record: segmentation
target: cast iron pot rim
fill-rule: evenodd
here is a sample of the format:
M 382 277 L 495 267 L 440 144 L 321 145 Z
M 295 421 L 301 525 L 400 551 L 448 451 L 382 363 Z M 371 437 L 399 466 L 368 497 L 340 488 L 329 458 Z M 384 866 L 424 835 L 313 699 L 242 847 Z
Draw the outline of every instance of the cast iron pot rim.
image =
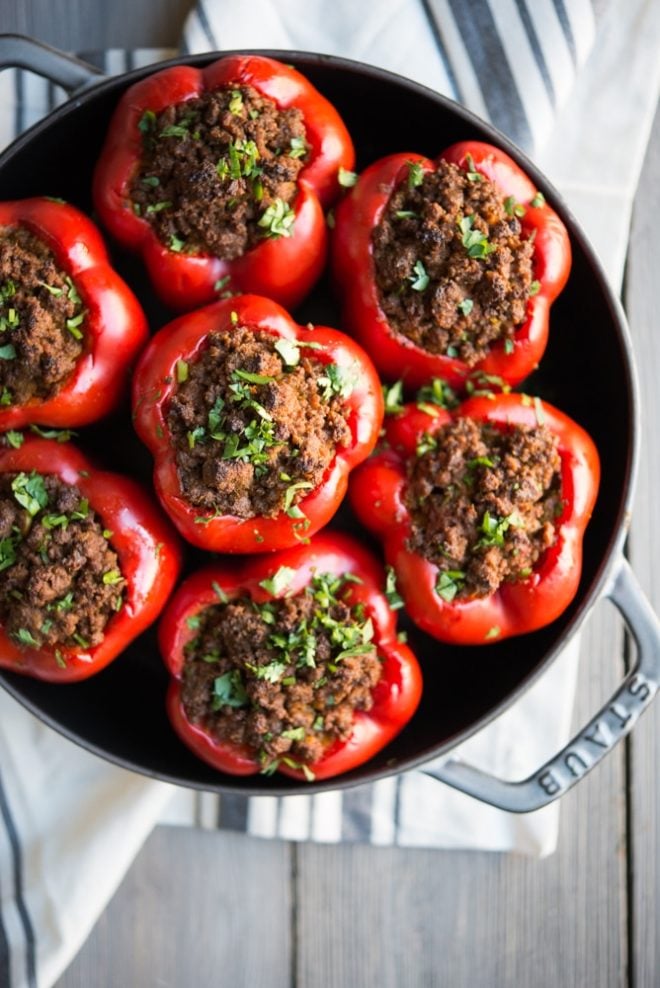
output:
M 339 56 L 291 50 L 261 49 L 239 49 L 175 57 L 109 77 L 95 75 L 68 100 L 21 134 L 0 155 L 0 179 L 5 162 L 27 147 L 35 135 L 52 126 L 95 98 L 116 89 L 121 92 L 129 85 L 163 69 L 183 65 L 202 67 L 220 58 L 232 55 L 258 55 L 291 62 L 304 73 L 305 63 L 315 67 L 327 66 L 349 74 L 396 84 L 414 97 L 423 97 L 439 104 L 449 113 L 462 119 L 511 156 L 552 202 L 574 241 L 583 253 L 610 312 L 625 359 L 621 369 L 629 408 L 628 457 L 622 484 L 624 494 L 614 527 L 590 587 L 584 588 L 575 613 L 558 641 L 499 703 L 468 727 L 419 754 L 367 771 L 367 777 L 355 777 L 365 766 L 326 780 L 298 783 L 287 778 L 282 785 L 233 785 L 231 776 L 222 776 L 220 782 L 211 785 L 148 769 L 126 758 L 113 754 L 42 712 L 37 704 L 21 695 L 13 681 L 23 679 L 19 673 L 0 671 L 0 682 L 8 692 L 41 721 L 86 750 L 120 767 L 157 780 L 202 791 L 242 795 L 295 795 L 349 788 L 377 781 L 408 770 L 419 768 L 447 755 L 456 747 L 491 723 L 521 697 L 547 669 L 577 633 L 595 604 L 603 597 L 608 581 L 620 559 L 629 524 L 638 466 L 640 441 L 639 388 L 631 338 L 623 308 L 610 287 L 602 265 L 580 225 L 561 195 L 525 153 L 494 127 L 463 106 L 423 85 L 391 71 Z

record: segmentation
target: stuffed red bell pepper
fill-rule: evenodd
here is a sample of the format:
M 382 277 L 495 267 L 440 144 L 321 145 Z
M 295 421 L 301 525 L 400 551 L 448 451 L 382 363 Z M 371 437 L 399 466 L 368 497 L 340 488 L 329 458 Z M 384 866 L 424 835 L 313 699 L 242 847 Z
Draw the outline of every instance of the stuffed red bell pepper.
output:
M 414 714 L 421 695 L 421 673 L 414 655 L 396 636 L 395 615 L 382 592 L 384 573 L 373 557 L 348 537 L 322 535 L 301 546 L 230 569 L 227 565 L 210 566 L 187 579 L 169 603 L 159 628 L 160 647 L 166 664 L 173 677 L 167 700 L 169 716 L 178 735 L 199 757 L 223 772 L 239 775 L 278 771 L 295 778 L 324 779 L 353 769 L 375 755 L 399 733 Z
M 566 228 L 531 181 L 511 158 L 495 147 L 478 142 L 464 142 L 450 146 L 434 162 L 417 154 L 397 154 L 381 159 L 366 169 L 336 211 L 332 250 L 334 276 L 343 302 L 344 326 L 362 342 L 385 378 L 402 378 L 415 387 L 435 376 L 458 388 L 474 370 L 498 376 L 510 384 L 518 383 L 537 366 L 547 343 L 550 306 L 567 281 L 572 256 Z
M 92 222 L 71 205 L 44 197 L 0 203 L 0 430 L 15 429 L 31 423 L 61 427 L 87 424 L 112 411 L 127 388 L 129 366 L 149 334 L 146 319 L 134 294 L 112 269 L 101 236 Z
M 324 209 L 339 193 L 338 170 L 353 168 L 353 144 L 335 108 L 294 68 L 261 56 L 230 55 L 200 69 L 182 65 L 161 70 L 130 87 L 121 99 L 112 121 L 94 177 L 94 202 L 102 221 L 120 243 L 141 253 L 156 291 L 169 306 L 186 311 L 215 300 L 222 293 L 251 292 L 263 294 L 291 308 L 307 294 L 324 267 L 326 245 Z
M 175 583 L 179 568 L 179 546 L 177 537 L 160 512 L 135 482 L 122 476 L 98 470 L 72 445 L 13 433 L 13 445 L 0 448 L 0 667 L 45 680 L 69 682 L 85 679 L 102 669 L 157 617 Z
M 516 393 L 471 398 L 451 412 L 440 408 L 407 406 L 404 412 L 391 418 L 386 428 L 389 448 L 372 458 L 353 475 L 350 492 L 352 506 L 363 523 L 383 539 L 386 558 L 395 571 L 398 589 L 414 622 L 437 639 L 458 644 L 486 644 L 543 627 L 557 618 L 573 600 L 580 579 L 583 535 L 594 505 L 599 483 L 599 458 L 593 442 L 580 426 L 548 403 Z
M 377 441 L 384 411 L 379 379 L 368 357 L 349 337 L 327 327 L 300 327 L 276 302 L 248 295 L 222 301 L 174 320 L 152 339 L 140 361 L 134 377 L 133 398 L 135 429 L 155 457 L 154 484 L 160 500 L 181 533 L 193 544 L 215 551 L 238 553 L 269 551 L 290 546 L 316 532 L 333 516 L 345 492 L 349 471 L 368 456 Z

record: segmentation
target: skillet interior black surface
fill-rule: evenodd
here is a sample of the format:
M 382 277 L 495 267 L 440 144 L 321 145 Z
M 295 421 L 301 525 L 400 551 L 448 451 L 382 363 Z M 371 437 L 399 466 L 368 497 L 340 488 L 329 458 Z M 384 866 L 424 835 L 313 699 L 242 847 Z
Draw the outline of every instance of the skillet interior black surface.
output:
M 620 546 L 630 495 L 634 454 L 634 389 L 629 346 L 618 309 L 580 231 L 543 178 L 526 161 L 521 162 L 570 227 L 574 258 L 569 284 L 552 310 L 550 344 L 540 368 L 523 388 L 556 404 L 588 429 L 601 453 L 604 477 L 595 513 L 586 535 L 583 576 L 577 598 L 561 619 L 542 631 L 485 648 L 447 647 L 410 628 L 410 642 L 422 661 L 425 681 L 423 704 L 406 731 L 370 763 L 329 783 L 300 784 L 280 776 L 233 778 L 220 775 L 193 756 L 175 737 L 163 712 L 167 677 L 156 650 L 153 628 L 102 674 L 83 683 L 59 687 L 3 672 L 0 679 L 10 692 L 56 729 L 101 755 L 145 774 L 208 790 L 281 793 L 337 787 L 374 779 L 438 755 L 484 724 L 519 694 L 558 651 L 602 588 L 607 563 Z M 400 78 L 341 60 L 286 53 L 272 53 L 296 65 L 339 108 L 356 143 L 359 169 L 381 155 L 397 151 L 416 151 L 433 157 L 454 141 L 474 138 L 498 143 L 515 156 L 517 152 L 494 131 L 452 103 Z M 6 199 L 42 194 L 63 197 L 90 213 L 90 179 L 110 115 L 123 88 L 150 71 L 145 69 L 103 84 L 66 105 L 16 143 L 0 160 L 1 195 Z M 133 474 L 150 483 L 150 460 L 134 435 L 126 409 L 111 420 L 80 432 L 78 443 L 107 466 Z M 142 300 L 154 331 L 173 316 L 155 300 L 138 262 L 115 249 L 114 263 Z M 325 282 L 296 314 L 300 319 L 340 326 L 337 306 Z M 352 531 L 368 542 L 345 507 L 332 525 Z M 189 551 L 188 568 L 196 566 L 203 554 Z M 186 59 L 187 64 L 205 64 L 209 55 Z

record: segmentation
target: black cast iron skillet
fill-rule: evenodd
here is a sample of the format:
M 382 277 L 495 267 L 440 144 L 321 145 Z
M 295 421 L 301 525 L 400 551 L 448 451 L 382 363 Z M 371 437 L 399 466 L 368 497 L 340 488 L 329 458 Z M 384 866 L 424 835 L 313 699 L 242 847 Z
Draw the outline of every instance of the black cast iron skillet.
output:
M 559 196 L 529 160 L 500 134 L 461 107 L 419 85 L 377 69 L 333 57 L 284 52 L 266 52 L 299 68 L 339 109 L 357 145 L 359 169 L 386 153 L 411 150 L 433 157 L 455 140 L 478 139 L 498 144 L 520 163 L 560 214 L 570 232 L 574 257 L 569 283 L 552 310 L 550 344 L 541 366 L 524 388 L 556 404 L 585 427 L 601 451 L 604 469 L 601 492 L 586 536 L 582 579 L 575 601 L 560 619 L 542 631 L 483 648 L 445 646 L 410 628 L 410 642 L 422 661 L 425 681 L 423 701 L 412 722 L 390 746 L 365 765 L 326 783 L 302 783 L 279 776 L 238 778 L 221 775 L 193 756 L 172 732 L 163 709 L 167 676 L 158 655 L 153 630 L 138 639 L 118 661 L 87 682 L 59 687 L 5 672 L 0 675 L 2 685 L 43 721 L 86 748 L 122 766 L 156 778 L 199 789 L 250 794 L 285 794 L 351 786 L 424 764 L 446 754 L 510 705 L 556 657 L 602 595 L 614 600 L 638 645 L 638 661 L 609 702 L 562 752 L 522 783 L 504 783 L 453 759 L 426 771 L 447 783 L 502 808 L 520 812 L 538 808 L 565 792 L 627 734 L 660 686 L 660 626 L 622 555 L 637 458 L 637 395 L 630 340 L 622 312 L 585 237 Z M 22 136 L 0 158 L 0 196 L 7 199 L 43 194 L 61 196 L 89 213 L 91 176 L 112 110 L 126 87 L 154 70 L 146 67 L 109 80 L 84 63 L 25 38 L 0 35 L 0 67 L 19 66 L 33 70 L 70 91 L 72 99 Z M 150 462 L 133 434 L 127 411 L 98 426 L 81 431 L 79 443 L 106 464 L 150 481 Z M 113 261 L 141 298 L 154 329 L 172 317 L 155 299 L 137 261 L 116 250 Z M 323 284 L 297 314 L 300 319 L 339 325 L 337 305 Z M 357 531 L 356 523 L 343 508 L 333 526 Z M 176 61 L 201 67 L 218 55 L 192 56 Z M 189 566 L 197 565 L 202 555 L 190 550 Z

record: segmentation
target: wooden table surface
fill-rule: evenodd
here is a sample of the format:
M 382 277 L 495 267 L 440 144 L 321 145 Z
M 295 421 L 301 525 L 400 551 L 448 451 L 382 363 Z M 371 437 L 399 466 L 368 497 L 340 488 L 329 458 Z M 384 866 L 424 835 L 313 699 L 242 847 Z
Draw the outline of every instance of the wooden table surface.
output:
M 264 986 L 417 988 L 439 985 L 455 988 L 651 986 L 660 986 L 660 790 L 657 755 L 660 745 L 660 703 L 655 704 L 632 733 L 597 769 L 563 799 L 558 853 L 541 862 L 508 855 L 268 842 L 229 833 L 160 827 L 152 834 L 82 950 L 56 988 Z M 660 537 L 656 492 L 660 483 L 660 459 L 653 454 L 660 428 L 660 340 L 656 294 L 660 243 L 660 114 L 656 119 L 634 216 L 624 296 L 637 354 L 642 393 L 643 449 L 629 548 L 633 565 L 656 610 L 660 609 Z M 79 0 L 0 0 L 0 30 L 27 33 L 67 49 L 175 45 L 190 0 L 118 0 L 105 4 Z M 605 700 L 624 671 L 631 646 L 611 605 L 599 605 L 585 631 L 575 723 L 582 723 Z

